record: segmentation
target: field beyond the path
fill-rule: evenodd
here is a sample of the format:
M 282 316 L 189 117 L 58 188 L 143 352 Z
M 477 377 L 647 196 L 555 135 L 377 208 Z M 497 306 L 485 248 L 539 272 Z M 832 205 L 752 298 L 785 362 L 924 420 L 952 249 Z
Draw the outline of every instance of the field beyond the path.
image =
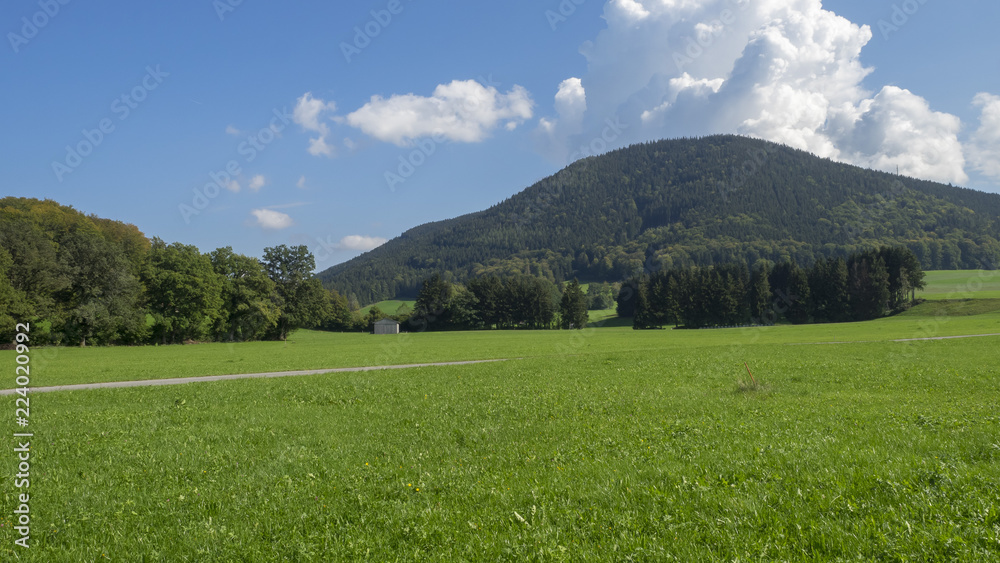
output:
M 1000 368 L 996 367 L 1000 336 L 936 340 L 894 341 L 1000 333 L 1000 299 L 975 294 L 972 299 L 931 300 L 897 317 L 865 323 L 740 329 L 638 331 L 617 327 L 578 331 L 445 333 L 381 336 L 300 331 L 287 343 L 33 350 L 33 385 L 510 357 L 499 363 L 31 395 L 31 549 L 14 547 L 14 441 L 0 463 L 0 559 L 28 561 L 464 561 L 499 560 L 854 561 L 1000 561 Z M 14 396 L 4 402 L 13 418 Z

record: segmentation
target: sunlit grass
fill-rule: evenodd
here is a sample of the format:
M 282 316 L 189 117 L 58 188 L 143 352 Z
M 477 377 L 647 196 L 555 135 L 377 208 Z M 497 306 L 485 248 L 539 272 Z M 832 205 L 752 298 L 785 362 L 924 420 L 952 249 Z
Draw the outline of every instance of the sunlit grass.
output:
M 879 341 L 959 335 L 1000 333 L 1000 311 L 996 311 L 996 300 L 970 302 L 927 302 L 897 316 L 871 322 L 758 328 L 636 331 L 627 326 L 615 326 L 616 318 L 600 327 L 577 331 L 502 331 L 438 332 L 392 335 L 298 331 L 286 342 L 264 342 L 233 344 L 217 343 L 180 346 L 115 347 L 101 348 L 38 348 L 33 351 L 32 386 L 193 376 L 485 359 L 565 356 L 611 352 L 628 352 L 638 355 L 651 351 L 674 350 L 684 351 L 709 346 L 751 347 L 763 344 L 860 341 Z M 14 351 L 0 351 L 0 361 L 13 362 Z
M 579 353 L 483 365 L 223 382 L 172 387 L 53 393 L 33 397 L 33 548 L 18 554 L 27 561 L 161 560 L 244 561 L 678 560 L 682 561 L 999 560 L 997 486 L 1000 481 L 1000 385 L 995 368 L 996 339 L 791 346 L 776 342 L 736 346 L 716 335 L 733 331 L 684 331 L 704 340 L 699 346 L 633 349 L 581 348 Z M 3 456 L 1 513 L 13 512 L 13 456 Z M 745 363 L 765 389 L 741 393 L 735 382 L 747 376 Z M 12 535 L 7 534 L 0 558 L 13 557 Z
M 926 272 L 925 279 L 927 286 L 924 290 L 918 292 L 918 297 L 930 300 L 947 299 L 971 299 L 1000 298 L 1000 271 L 964 270 L 956 271 L 932 271 Z

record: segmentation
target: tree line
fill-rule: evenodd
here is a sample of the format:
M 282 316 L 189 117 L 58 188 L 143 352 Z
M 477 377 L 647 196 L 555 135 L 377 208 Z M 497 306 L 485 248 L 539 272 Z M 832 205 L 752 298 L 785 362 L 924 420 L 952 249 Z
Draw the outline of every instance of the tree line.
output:
M 423 282 L 413 309 L 391 316 L 404 325 L 404 329 L 412 332 L 458 330 L 553 329 L 581 329 L 587 325 L 590 300 L 577 280 L 557 285 L 543 278 L 527 276 L 500 277 L 487 276 L 470 280 L 466 284 L 450 283 L 437 273 Z M 369 326 L 384 316 L 377 308 L 372 308 L 367 317 Z
M 909 249 L 902 247 L 885 247 L 856 253 L 846 258 L 818 259 L 810 268 L 803 268 L 792 260 L 773 265 L 763 260 L 751 269 L 741 262 L 701 268 L 694 267 L 663 270 L 633 278 L 623 285 L 617 297 L 617 311 L 620 316 L 633 318 L 633 327 L 637 329 L 659 328 L 670 325 L 689 328 L 747 325 L 769 325 L 784 321 L 796 324 L 859 321 L 875 319 L 907 309 L 915 300 L 915 290 L 924 287 L 924 275 L 918 258 Z
M 316 261 L 305 246 L 266 248 L 261 259 L 235 253 L 230 246 L 204 254 L 194 246 L 147 239 L 135 226 L 83 214 L 49 200 L 6 198 L 0 200 L 0 342 L 10 342 L 15 322 L 32 322 L 32 341 L 44 344 L 173 344 L 188 341 L 242 341 L 285 338 L 295 328 L 325 326 L 331 329 L 353 329 L 358 323 L 344 298 L 336 292 L 324 289 L 313 273 Z

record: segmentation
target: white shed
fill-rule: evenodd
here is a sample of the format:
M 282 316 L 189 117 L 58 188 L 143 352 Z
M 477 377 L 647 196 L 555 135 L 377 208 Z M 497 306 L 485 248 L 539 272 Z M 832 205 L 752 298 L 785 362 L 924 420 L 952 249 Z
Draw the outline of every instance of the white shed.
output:
M 392 319 L 384 318 L 374 323 L 374 334 L 378 335 L 383 334 L 399 334 L 399 322 Z

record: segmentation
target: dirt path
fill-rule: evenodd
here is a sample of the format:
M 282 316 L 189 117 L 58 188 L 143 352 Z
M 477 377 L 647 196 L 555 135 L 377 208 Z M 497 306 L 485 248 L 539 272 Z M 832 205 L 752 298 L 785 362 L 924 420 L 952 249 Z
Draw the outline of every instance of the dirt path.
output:
M 80 384 L 29 388 L 29 393 L 114 388 L 160 386 L 254 378 L 270 378 L 325 374 L 330 373 L 357 372 L 403 369 L 438 366 L 455 366 L 507 361 L 506 359 L 493 359 L 491 360 L 482 360 L 382 366 L 338 368 L 314 370 L 294 371 L 206 376 L 149 380 Z M 13 394 L 17 391 L 12 389 L 0 390 L 0 396 Z

